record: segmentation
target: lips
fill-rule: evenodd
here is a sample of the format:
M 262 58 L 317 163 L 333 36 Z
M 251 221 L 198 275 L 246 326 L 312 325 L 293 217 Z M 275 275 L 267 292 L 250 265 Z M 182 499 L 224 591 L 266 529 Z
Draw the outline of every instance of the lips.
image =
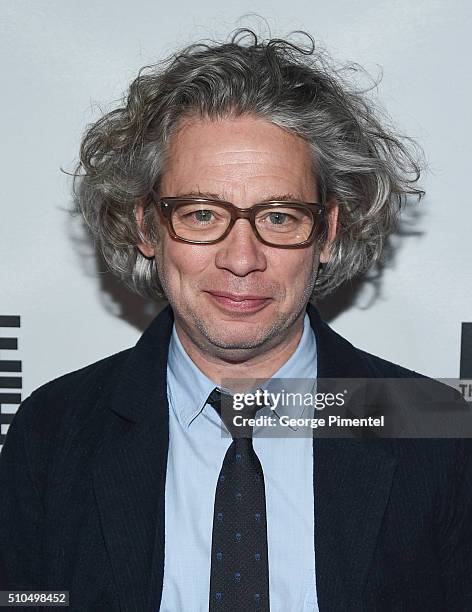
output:
M 254 294 L 235 294 L 227 292 L 223 292 L 219 291 L 215 292 L 207 292 L 214 303 L 224 310 L 235 312 L 256 312 L 266 306 L 271 300 L 271 298 Z
M 240 302 L 250 300 L 261 300 L 270 299 L 265 296 L 262 296 L 250 294 L 234 294 L 225 292 L 216 291 L 212 292 L 208 292 L 212 295 L 229 299 L 233 301 Z

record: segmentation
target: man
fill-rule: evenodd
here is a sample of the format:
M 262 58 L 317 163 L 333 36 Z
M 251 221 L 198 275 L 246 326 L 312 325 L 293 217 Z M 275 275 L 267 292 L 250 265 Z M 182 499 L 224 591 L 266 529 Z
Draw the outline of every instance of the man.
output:
M 406 197 L 422 193 L 414 185 L 420 170 L 405 145 L 379 122 L 366 100 L 342 83 L 316 53 L 281 40 L 245 40 L 242 31 L 226 44 L 196 45 L 184 50 L 162 67 L 151 67 L 133 82 L 125 105 L 102 118 L 89 129 L 82 144 L 76 203 L 94 232 L 110 268 L 139 293 L 154 298 L 164 295 L 169 303 L 134 347 L 43 386 L 22 404 L 9 430 L 1 461 L 0 577 L 2 590 L 68 590 L 73 610 L 163 610 L 167 611 L 238 610 L 308 611 L 319 610 L 472 610 L 472 472 L 470 446 L 465 440 L 333 439 L 289 436 L 241 438 L 223 415 L 222 400 L 233 379 L 269 381 L 273 379 L 408 378 L 415 374 L 355 348 L 323 323 L 311 302 L 374 263 Z

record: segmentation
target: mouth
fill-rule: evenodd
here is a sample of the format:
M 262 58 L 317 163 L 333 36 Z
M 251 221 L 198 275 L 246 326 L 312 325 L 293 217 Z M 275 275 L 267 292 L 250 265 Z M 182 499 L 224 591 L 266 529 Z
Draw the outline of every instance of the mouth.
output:
M 256 312 L 268 305 L 272 298 L 261 296 L 246 294 L 242 294 L 240 295 L 217 291 L 218 292 L 211 291 L 213 292 L 206 292 L 212 301 L 221 308 L 226 311 L 249 313 Z

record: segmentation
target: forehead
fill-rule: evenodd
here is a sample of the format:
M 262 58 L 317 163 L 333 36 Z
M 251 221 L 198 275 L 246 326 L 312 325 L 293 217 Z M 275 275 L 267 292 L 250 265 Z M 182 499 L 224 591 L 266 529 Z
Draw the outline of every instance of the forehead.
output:
M 167 193 L 162 195 L 184 195 L 175 192 L 188 189 L 215 190 L 226 192 L 229 198 L 232 192 L 243 192 L 259 191 L 270 184 L 273 190 L 287 190 L 299 192 L 296 197 L 308 196 L 314 189 L 314 177 L 312 169 L 312 159 L 309 145 L 301 138 L 261 118 L 250 116 L 215 120 L 191 118 L 184 120 L 171 138 L 169 145 L 167 163 L 163 174 L 161 186 Z

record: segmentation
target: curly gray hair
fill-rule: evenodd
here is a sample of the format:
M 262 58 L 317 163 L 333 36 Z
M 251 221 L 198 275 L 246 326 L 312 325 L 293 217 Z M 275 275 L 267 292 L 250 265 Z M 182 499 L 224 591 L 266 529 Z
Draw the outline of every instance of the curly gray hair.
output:
M 348 83 L 322 52 L 316 50 L 313 38 L 303 31 L 309 42 L 306 47 L 281 39 L 260 40 L 254 32 L 245 28 L 236 30 L 227 43 L 201 43 L 190 45 L 161 63 L 143 68 L 131 85 L 123 106 L 108 113 L 87 129 L 81 145 L 79 162 L 74 181 L 75 210 L 83 215 L 110 269 L 138 294 L 155 299 L 164 297 L 154 261 L 143 256 L 136 246 L 143 237 L 135 217 L 135 205 L 146 200 L 151 188 L 158 188 L 164 167 L 169 140 L 183 118 L 194 115 L 212 119 L 247 114 L 260 117 L 305 139 L 310 145 L 321 201 L 335 200 L 339 205 L 337 234 L 330 248 L 330 259 L 318 276 L 311 299 L 323 297 L 345 281 L 366 270 L 380 258 L 387 237 L 395 228 L 401 210 L 410 195 L 420 198 L 424 192 L 415 185 L 420 176 L 419 150 L 412 140 L 397 136 L 364 93 Z M 157 240 L 155 212 L 150 204 L 144 214 L 145 236 Z M 349 65 L 350 72 L 361 68 Z

